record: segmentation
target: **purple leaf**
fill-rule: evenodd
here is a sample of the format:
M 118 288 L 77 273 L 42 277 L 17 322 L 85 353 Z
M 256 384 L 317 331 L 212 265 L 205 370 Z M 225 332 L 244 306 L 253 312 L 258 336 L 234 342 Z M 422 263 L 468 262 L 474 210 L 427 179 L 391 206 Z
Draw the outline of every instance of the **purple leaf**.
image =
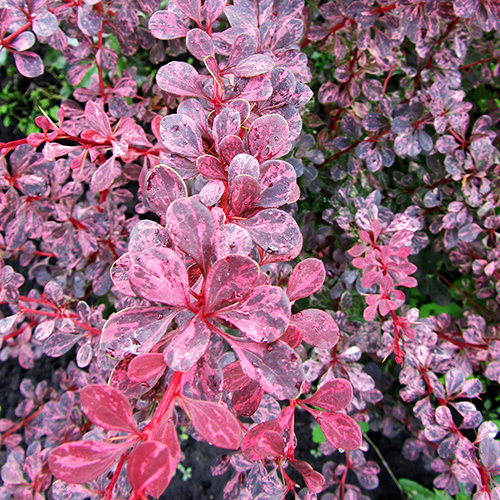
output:
M 80 390 L 81 405 L 84 412 L 89 419 L 95 424 L 107 430 L 113 430 L 136 434 L 140 434 L 133 416 L 132 409 L 128 400 L 122 393 L 112 387 L 92 384 L 87 386 Z
M 256 288 L 243 300 L 216 313 L 219 318 L 223 318 L 231 323 L 237 328 L 247 337 L 255 342 L 273 342 L 279 338 L 284 332 L 288 324 L 290 313 L 290 305 L 285 293 L 281 288 L 273 286 L 264 285 Z
M 237 221 L 238 225 L 248 230 L 252 238 L 264 251 L 273 255 L 284 255 L 294 249 L 301 240 L 301 234 L 296 222 L 290 215 L 280 210 L 274 209 L 265 209 L 248 219 L 241 221 Z
M 236 450 L 239 449 L 242 437 L 242 430 L 238 420 L 225 404 L 196 400 L 183 396 L 182 401 L 195 429 L 202 438 L 208 443 L 221 448 Z
M 460 241 L 467 243 L 471 243 L 475 241 L 480 233 L 484 231 L 478 224 L 472 223 L 464 226 L 459 229 L 458 233 L 458 237 Z
M 254 121 L 248 133 L 248 142 L 251 154 L 257 158 L 259 162 L 263 162 L 272 158 L 282 156 L 290 150 L 289 137 L 289 132 L 287 123 L 281 115 L 275 114 L 269 114 L 261 117 Z
M 253 248 L 253 242 L 248 232 L 244 229 L 234 224 L 224 224 L 221 228 L 216 231 L 215 238 L 215 252 L 218 259 L 220 259 L 231 254 L 236 254 L 249 255 Z
M 161 67 L 157 74 L 157 82 L 160 88 L 165 91 L 179 96 L 190 97 L 205 97 L 199 74 L 191 65 L 183 62 L 173 61 Z
M 115 261 L 111 267 L 110 272 L 113 282 L 117 289 L 122 293 L 127 296 L 136 297 L 136 294 L 132 290 L 130 284 L 128 275 L 128 271 L 132 264 L 129 253 L 124 253 L 119 259 Z
M 177 330 L 171 332 L 172 338 L 163 350 L 163 355 L 166 363 L 172 370 L 182 372 L 188 371 L 197 360 L 203 355 L 207 348 L 210 338 L 211 330 L 200 318 L 199 314 Z
M 156 498 L 160 497 L 167 487 L 175 473 L 180 460 L 180 452 L 178 444 L 171 443 L 167 444 L 156 441 L 149 441 L 141 443 L 133 450 L 128 458 L 127 464 L 127 476 L 131 486 L 135 492 L 146 493 Z
M 25 51 L 34 45 L 35 41 L 35 37 L 32 32 L 26 31 L 19 34 L 14 41 L 10 44 L 11 48 L 15 49 L 15 50 L 20 52 Z
M 196 123 L 189 117 L 185 115 L 174 114 L 164 117 L 161 123 L 160 130 L 162 141 L 167 148 L 172 152 L 188 158 L 197 158 L 204 154 L 201 133 Z
M 174 306 L 183 306 L 189 303 L 188 294 L 188 277 L 186 268 L 184 262 L 177 253 L 170 249 L 162 247 L 155 247 L 144 250 L 142 253 L 134 253 L 130 255 L 133 263 L 129 271 L 129 278 L 132 290 L 138 295 L 152 302 L 158 302 Z
M 145 353 L 149 352 L 165 333 L 171 322 L 178 313 L 178 309 L 168 309 L 164 307 L 142 307 L 141 306 L 124 309 L 112 315 L 104 325 L 101 337 L 101 348 L 109 354 L 116 358 L 120 359 L 132 353 Z
M 205 0 L 204 5 L 205 11 L 205 15 L 207 26 L 211 26 L 223 11 L 226 5 L 227 1 L 225 0 Z
M 228 178 L 230 185 L 233 183 L 235 178 L 240 175 L 247 175 L 252 177 L 258 181 L 260 173 L 260 169 L 258 161 L 252 156 L 247 154 L 239 154 L 232 159 L 232 160 L 228 170 Z
M 248 78 L 257 76 L 263 74 L 265 74 L 274 67 L 274 62 L 271 57 L 263 54 L 256 54 L 247 57 L 230 70 L 227 72 L 234 74 L 235 76 Z
M 307 309 L 292 316 L 290 322 L 302 331 L 302 337 L 305 342 L 316 347 L 323 349 L 329 349 L 337 344 L 339 337 L 339 329 L 333 318 L 327 312 L 317 309 Z
M 260 199 L 260 186 L 258 181 L 249 175 L 238 175 L 231 184 L 232 191 L 231 194 L 231 204 L 234 216 L 239 217 L 244 213 L 252 210 Z
M 56 33 L 58 26 L 58 20 L 56 16 L 52 13 L 47 10 L 41 10 L 43 11 L 38 11 L 34 17 L 32 27 L 33 25 L 33 30 L 38 37 L 48 37 Z
M 155 37 L 162 40 L 167 40 L 179 38 L 186 36 L 190 31 L 185 18 L 181 17 L 180 13 L 172 10 L 160 10 L 155 12 L 154 12 L 149 21 L 149 29 L 153 35 Z
M 207 272 L 212 255 L 215 229 L 213 218 L 209 210 L 197 200 L 192 198 L 188 198 L 175 201 L 169 207 L 167 213 L 167 228 L 175 245 L 194 259 L 200 267 L 205 276 Z
M 78 26 L 83 33 L 84 34 L 91 37 L 98 34 L 101 29 L 102 25 L 102 18 L 96 10 L 93 10 L 92 6 L 84 4 L 84 6 L 77 6 L 77 20 Z
M 307 297 L 319 290 L 323 284 L 326 276 L 326 273 L 324 265 L 320 260 L 313 258 L 309 258 L 299 263 L 293 270 L 289 278 L 287 290 L 287 294 L 291 302 Z
M 479 453 L 481 460 L 483 464 L 486 469 L 493 469 L 499 458 L 500 454 L 499 443 L 494 440 L 489 438 L 485 438 L 480 442 L 479 449 Z
M 115 156 L 111 156 L 106 162 L 101 165 L 93 175 L 91 181 L 91 190 L 95 193 L 101 192 L 105 190 L 110 188 L 115 179 L 121 174 L 121 168 L 116 160 Z
M 166 165 L 158 165 L 153 170 L 149 171 L 145 179 L 144 186 L 145 195 L 148 207 L 154 212 L 161 217 L 165 217 L 169 205 L 175 200 L 187 197 L 187 189 L 185 184 L 181 177 L 171 168 Z
M 173 4 L 183 13 L 188 17 L 195 21 L 200 26 L 202 21 L 201 16 L 201 0 L 173 0 Z
M 222 165 L 219 160 L 212 156 L 208 155 L 202 155 L 197 158 L 196 165 L 199 171 L 202 175 L 208 179 L 227 181 L 227 175 Z
M 20 74 L 28 78 L 34 78 L 39 76 L 43 74 L 44 68 L 42 60 L 39 55 L 32 52 L 13 52 L 13 54 L 16 66 Z
M 77 335 L 61 332 L 56 332 L 51 335 L 43 344 L 43 351 L 47 356 L 54 357 L 60 357 L 71 349 L 82 337 L 81 335 Z
M 78 441 L 66 443 L 56 448 L 50 453 L 48 462 L 50 470 L 55 477 L 68 483 L 84 484 L 96 479 L 109 470 L 111 467 L 129 447 L 130 443 L 117 444 L 95 441 Z
M 299 357 L 292 348 L 278 340 L 270 344 L 258 344 L 253 342 L 226 338 L 236 354 L 246 375 L 257 382 L 269 394 L 279 400 L 294 399 L 299 395 L 304 379 L 304 373 L 302 363 Z
M 238 136 L 241 126 L 241 118 L 239 113 L 237 110 L 226 107 L 215 117 L 212 129 L 212 133 L 216 146 L 226 137 L 230 135 Z
M 231 164 L 231 163 L 236 156 L 245 152 L 245 150 L 242 139 L 237 136 L 226 136 L 219 144 L 219 153 L 221 157 L 227 164 Z
M 206 296 L 205 311 L 208 313 L 229 306 L 246 298 L 252 290 L 254 284 L 257 280 L 260 272 L 257 264 L 251 258 L 241 255 L 229 255 L 220 259 L 210 268 L 205 285 L 205 298 Z

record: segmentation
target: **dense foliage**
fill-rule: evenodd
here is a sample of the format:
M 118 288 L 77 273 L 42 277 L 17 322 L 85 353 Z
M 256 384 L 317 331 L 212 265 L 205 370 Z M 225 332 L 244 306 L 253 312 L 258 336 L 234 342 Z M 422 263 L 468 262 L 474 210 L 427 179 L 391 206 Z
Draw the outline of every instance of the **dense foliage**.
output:
M 46 382 L 23 381 L 20 390 L 25 399 L 15 410 L 18 420 L 0 420 L 4 460 L 0 498 L 73 500 L 159 497 L 168 487 L 181 459 L 178 429 L 224 450 L 211 471 L 216 476 L 233 469 L 223 499 L 365 500 L 378 485 L 379 465 L 364 458 L 371 439 L 361 430 L 407 436 L 403 452 L 407 460 L 422 458 L 435 475 L 434 485 L 452 495 L 473 495 L 474 500 L 500 500 L 500 448 L 492 403 L 500 377 L 500 158 L 498 140 L 500 69 L 500 5 L 497 0 L 333 0 L 320 4 L 295 0 L 171 0 L 164 5 L 155 0 L 0 0 L 0 57 L 30 79 L 44 74 L 44 58 L 64 60 L 72 98 L 36 117 L 37 132 L 0 145 L 1 301 L 1 359 L 17 358 L 22 368 L 31 369 L 41 356 L 59 357 L 73 351 L 76 359 Z M 321 473 L 296 456 L 295 417 L 305 411 L 324 439 L 319 451 L 327 457 Z

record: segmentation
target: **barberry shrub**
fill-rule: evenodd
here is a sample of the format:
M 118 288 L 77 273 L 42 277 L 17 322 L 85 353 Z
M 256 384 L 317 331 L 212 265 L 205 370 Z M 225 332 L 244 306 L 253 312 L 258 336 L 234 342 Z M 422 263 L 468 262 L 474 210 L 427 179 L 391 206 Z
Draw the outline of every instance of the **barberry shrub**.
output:
M 158 498 L 166 491 L 183 455 L 178 429 L 223 450 L 211 471 L 216 476 L 233 469 L 221 499 L 365 500 L 378 485 L 379 465 L 364 456 L 373 444 L 366 432 L 406 437 L 402 453 L 408 461 L 421 457 L 434 476 L 434 485 L 454 496 L 461 490 L 477 500 L 500 500 L 500 451 L 494 414 L 486 404 L 500 381 L 500 158 L 498 144 L 500 65 L 500 5 L 497 0 L 307 2 L 293 0 L 175 0 L 160 2 L 91 0 L 80 2 L 0 0 L 0 51 L 27 79 L 44 75 L 44 52 L 64 61 L 73 96 L 51 114 L 42 109 L 36 123 L 40 131 L 0 145 L 1 315 L 1 359 L 15 358 L 29 371 L 40 357 L 75 356 L 48 381 L 23 380 L 16 418 L 0 420 L 3 454 L 1 498 L 70 500 Z M 319 472 L 296 453 L 295 419 L 307 416 L 324 437 L 318 453 L 331 457 Z

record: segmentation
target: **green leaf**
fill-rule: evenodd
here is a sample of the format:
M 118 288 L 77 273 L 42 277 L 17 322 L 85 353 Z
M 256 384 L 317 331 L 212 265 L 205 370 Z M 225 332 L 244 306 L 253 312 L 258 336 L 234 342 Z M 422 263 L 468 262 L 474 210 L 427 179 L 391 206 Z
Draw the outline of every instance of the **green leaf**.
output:
M 326 439 L 323 432 L 320 427 L 317 423 L 312 432 L 312 439 L 314 443 L 319 444 L 320 444 L 326 441 Z
M 370 429 L 369 424 L 366 422 L 357 422 L 361 429 L 364 433 L 368 433 Z

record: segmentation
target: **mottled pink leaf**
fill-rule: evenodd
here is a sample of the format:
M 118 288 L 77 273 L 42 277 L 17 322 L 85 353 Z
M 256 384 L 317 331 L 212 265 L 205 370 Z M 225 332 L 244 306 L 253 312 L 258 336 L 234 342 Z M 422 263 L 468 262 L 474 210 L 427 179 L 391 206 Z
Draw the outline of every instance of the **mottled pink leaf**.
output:
M 279 338 L 284 332 L 288 324 L 290 313 L 290 305 L 287 297 L 283 290 L 278 287 L 265 285 L 256 288 L 243 300 L 222 310 L 217 311 L 217 316 L 228 321 L 241 331 L 245 336 L 254 341 L 259 343 L 268 342 L 273 342 Z
M 248 142 L 251 154 L 257 158 L 259 162 L 263 162 L 272 158 L 281 156 L 290 150 L 289 139 L 289 132 L 287 123 L 281 115 L 275 114 L 269 114 L 256 119 L 253 123 L 248 134 Z
M 183 396 L 182 401 L 195 429 L 202 438 L 210 444 L 222 448 L 236 450 L 240 447 L 242 436 L 242 429 L 238 420 L 225 404 L 206 401 L 196 400 Z
M 123 294 L 129 296 L 134 297 L 137 295 L 131 290 L 130 283 L 128 277 L 128 271 L 132 263 L 132 262 L 128 253 L 124 253 L 119 259 L 115 261 L 111 267 L 110 272 L 113 282 L 117 289 Z
M 323 475 L 313 469 L 310 464 L 304 461 L 290 460 L 290 465 L 298 471 L 302 476 L 308 488 L 314 493 L 320 493 L 324 488 L 325 483 L 325 479 Z
M 129 278 L 132 289 L 137 295 L 153 302 L 158 302 L 174 306 L 182 306 L 188 303 L 188 284 L 189 284 L 187 272 L 184 262 L 178 254 L 170 249 L 162 247 L 152 247 L 140 253 L 132 253 L 131 258 L 133 263 L 129 271 Z
M 203 273 L 206 275 L 212 255 L 215 229 L 214 222 L 210 212 L 203 204 L 193 198 L 177 200 L 170 205 L 167 212 L 167 228 L 175 245 L 194 259 L 200 267 Z
M 16 38 L 10 45 L 13 49 L 20 52 L 25 51 L 34 45 L 35 41 L 35 37 L 32 32 L 26 31 L 19 34 Z
M 116 160 L 116 156 L 112 156 L 101 165 L 93 175 L 91 181 L 91 190 L 95 193 L 103 191 L 109 188 L 117 177 L 121 174 L 121 169 L 119 164 Z
M 263 74 L 252 78 L 238 78 L 232 92 L 228 97 L 231 99 L 244 99 L 250 102 L 257 102 L 264 101 L 272 95 L 273 90 L 271 82 Z
M 260 181 L 261 195 L 257 205 L 266 208 L 277 208 L 287 203 L 289 203 L 297 186 L 296 181 L 296 174 L 293 166 L 286 162 L 278 160 L 270 160 L 261 165 Z
M 260 199 L 260 186 L 258 181 L 249 175 L 238 175 L 231 184 L 231 204 L 234 216 L 239 217 L 244 213 L 252 210 Z
M 295 399 L 300 393 L 304 377 L 303 365 L 299 357 L 292 348 L 278 340 L 270 344 L 258 344 L 254 342 L 226 338 L 235 352 L 246 375 L 257 382 L 269 394 L 279 400 L 290 399 Z
M 132 409 L 128 400 L 122 393 L 112 387 L 101 385 L 91 384 L 80 390 L 80 396 L 82 409 L 88 418 L 95 424 L 107 430 L 113 430 L 136 434 L 140 434 L 133 416 Z
M 187 196 L 187 188 L 181 176 L 171 168 L 166 165 L 158 165 L 147 174 L 144 184 L 144 191 L 148 206 L 151 210 L 161 217 L 165 217 L 167 209 L 171 202 Z
M 186 41 L 186 47 L 191 54 L 199 60 L 202 61 L 208 56 L 214 56 L 214 45 L 212 39 L 206 32 L 197 28 L 192 30 L 187 34 Z
M 174 114 L 168 115 L 161 120 L 160 131 L 163 144 L 172 152 L 188 158 L 197 158 L 204 154 L 202 139 L 200 131 L 196 123 L 189 117 L 185 115 Z
M 199 194 L 199 199 L 205 206 L 210 207 L 215 206 L 221 199 L 226 191 L 226 187 L 223 181 L 219 180 L 211 180 L 203 187 Z
M 189 31 L 189 27 L 187 25 L 187 20 L 181 17 L 180 13 L 168 9 L 166 10 L 161 10 L 154 12 L 149 21 L 149 29 L 154 37 L 162 40 L 166 40 L 180 38 L 186 36 Z
M 265 252 L 274 255 L 282 255 L 286 254 L 296 247 L 301 238 L 301 234 L 296 222 L 290 215 L 280 210 L 274 209 L 265 209 L 248 219 L 240 221 L 234 221 L 240 226 L 247 229 L 255 243 L 261 247 Z
M 128 368 L 128 375 L 131 380 L 139 383 L 146 382 L 165 370 L 166 366 L 163 355 L 158 353 L 146 353 L 132 359 Z
M 171 310 L 164 307 L 143 307 L 140 306 L 124 309 L 111 316 L 105 324 L 101 336 L 101 348 L 114 357 L 120 359 L 131 353 L 135 354 L 149 352 L 160 339 L 166 331 L 170 323 L 179 311 L 178 309 Z
M 226 6 L 227 0 L 205 0 L 204 5 L 205 11 L 205 15 L 207 26 L 211 26 L 223 11 L 225 6 Z
M 165 490 L 170 482 L 177 468 L 180 458 L 180 453 L 174 443 L 170 445 L 156 441 L 148 441 L 139 444 L 131 453 L 128 458 L 127 475 L 131 486 L 135 492 L 146 493 L 158 499 Z
M 210 155 L 202 155 L 197 158 L 196 163 L 198 170 L 202 175 L 208 179 L 219 180 L 223 181 L 227 180 L 227 175 L 222 165 L 218 159 Z
M 282 436 L 278 431 L 278 426 L 276 421 L 272 421 L 254 426 L 245 436 L 242 442 L 242 452 L 244 457 L 248 460 L 255 461 L 259 460 L 272 459 L 285 456 L 284 442 Z M 273 426 L 277 429 L 272 429 Z
M 88 36 L 93 36 L 98 34 L 102 26 L 102 18 L 96 10 L 93 10 L 92 6 L 90 5 L 83 4 L 83 6 L 77 6 L 77 20 L 78 26 L 83 33 Z
M 204 98 L 205 96 L 201 82 L 200 76 L 193 66 L 184 62 L 174 61 L 161 67 L 157 74 L 157 82 L 160 88 L 165 91 L 179 96 L 190 97 L 199 97 Z
M 272 57 L 262 54 L 254 54 L 243 60 L 230 70 L 228 72 L 236 76 L 249 78 L 264 74 L 271 70 L 274 66 L 274 62 Z
M 238 136 L 241 126 L 241 118 L 239 113 L 237 110 L 226 107 L 215 117 L 212 129 L 213 138 L 217 146 L 224 138 L 230 135 Z
M 28 78 L 34 78 L 39 76 L 43 74 L 44 68 L 42 60 L 38 54 L 31 52 L 13 52 L 16 67 L 20 74 Z
M 202 356 L 206 350 L 210 340 L 211 330 L 200 318 L 200 313 L 180 328 L 171 333 L 172 337 L 171 339 L 163 350 L 163 354 L 165 361 L 170 368 L 175 371 L 185 372 L 190 369 L 195 362 Z
M 313 396 L 303 400 L 304 403 L 321 408 L 327 411 L 337 411 L 345 409 L 351 401 L 353 396 L 353 390 L 351 384 L 345 379 L 333 379 L 322 385 Z
M 240 175 L 247 175 L 252 177 L 258 181 L 260 174 L 260 167 L 258 161 L 253 156 L 246 154 L 237 154 L 232 160 L 230 165 L 228 169 L 228 178 L 230 185 L 233 183 L 235 178 Z
M 215 240 L 215 251 L 217 258 L 221 258 L 231 254 L 236 254 L 249 255 L 253 247 L 253 243 L 248 231 L 233 224 L 226 224 L 216 231 Z
M 201 0 L 173 0 L 173 4 L 183 13 L 188 17 L 195 21 L 199 25 L 201 25 Z
M 292 316 L 290 321 L 302 331 L 304 341 L 309 344 L 322 349 L 329 349 L 337 344 L 339 337 L 339 329 L 333 318 L 327 312 L 317 309 L 307 309 Z
M 320 289 L 326 277 L 326 273 L 324 265 L 320 260 L 313 258 L 309 258 L 299 263 L 293 270 L 289 278 L 287 292 L 288 297 L 291 302 L 307 297 Z
M 78 441 L 74 442 L 69 442 L 57 447 L 50 453 L 48 462 L 50 470 L 55 477 L 68 483 L 84 484 L 96 479 L 108 471 L 111 467 L 129 447 L 130 443 L 117 444 L 95 441 Z
M 219 144 L 219 153 L 222 159 L 228 164 L 230 164 L 237 154 L 243 154 L 245 150 L 242 139 L 237 136 L 226 136 Z
M 33 30 L 38 37 L 48 37 L 56 33 L 58 26 L 58 20 L 56 16 L 52 13 L 47 10 L 38 10 L 35 15 L 32 24 Z
M 206 280 L 205 289 L 205 311 L 208 313 L 228 306 L 245 299 L 249 294 L 258 278 L 260 272 L 257 264 L 251 258 L 241 255 L 229 255 L 220 259 L 211 266 Z

